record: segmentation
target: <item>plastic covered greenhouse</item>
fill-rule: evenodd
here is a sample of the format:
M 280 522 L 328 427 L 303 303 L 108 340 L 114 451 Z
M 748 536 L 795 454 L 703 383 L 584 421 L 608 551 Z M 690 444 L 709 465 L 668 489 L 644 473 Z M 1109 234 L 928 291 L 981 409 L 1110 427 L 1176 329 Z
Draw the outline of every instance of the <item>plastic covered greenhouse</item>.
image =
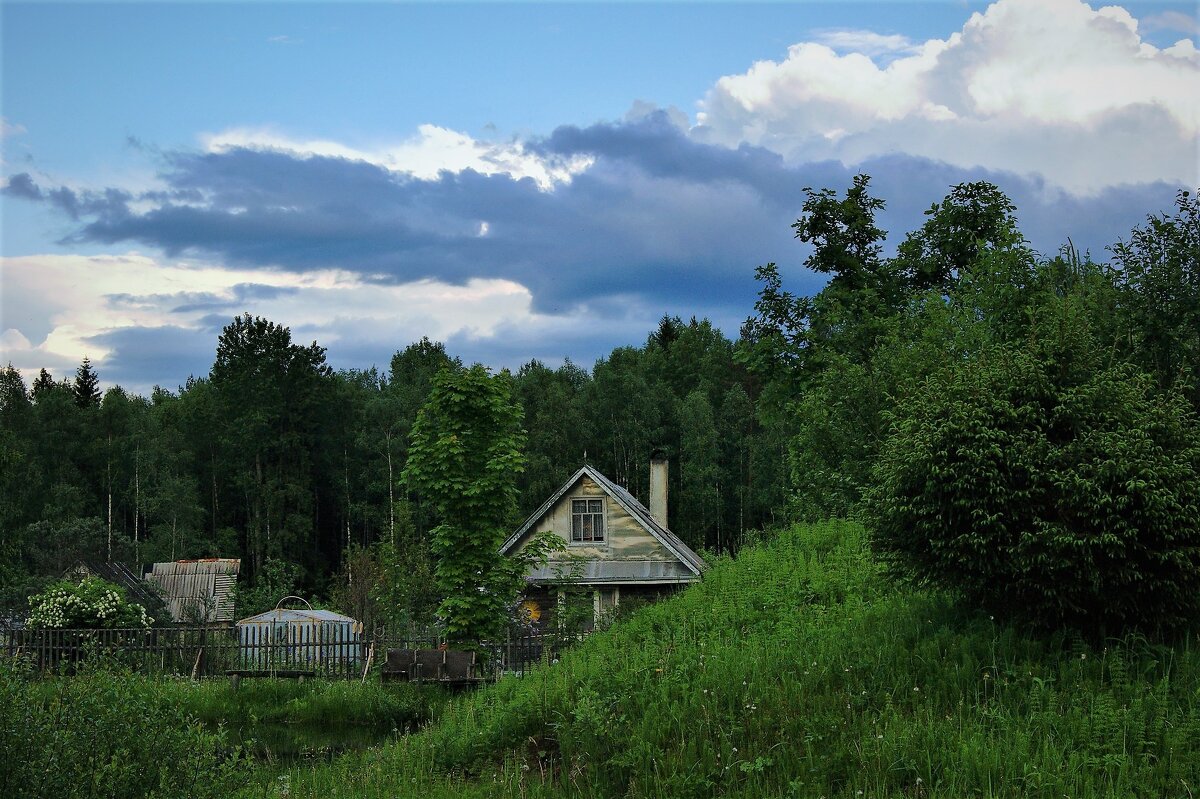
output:
M 332 611 L 308 608 L 285 608 L 280 606 L 287 600 L 305 601 L 297 597 L 285 597 L 275 609 L 240 620 L 236 623 L 243 668 L 267 670 L 310 667 L 328 669 L 355 664 L 363 657 L 363 625 L 349 616 Z

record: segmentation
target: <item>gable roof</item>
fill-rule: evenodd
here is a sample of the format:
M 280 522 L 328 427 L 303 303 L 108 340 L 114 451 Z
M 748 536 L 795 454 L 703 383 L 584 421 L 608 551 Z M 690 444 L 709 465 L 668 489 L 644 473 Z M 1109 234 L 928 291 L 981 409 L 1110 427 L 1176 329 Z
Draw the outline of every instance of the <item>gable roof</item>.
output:
M 524 535 L 536 525 L 585 474 L 596 483 L 653 537 L 678 559 L 689 571 L 698 576 L 708 565 L 673 532 L 659 524 L 645 507 L 625 489 L 612 481 L 590 465 L 583 465 L 505 541 L 500 550 L 501 554 L 508 554 Z

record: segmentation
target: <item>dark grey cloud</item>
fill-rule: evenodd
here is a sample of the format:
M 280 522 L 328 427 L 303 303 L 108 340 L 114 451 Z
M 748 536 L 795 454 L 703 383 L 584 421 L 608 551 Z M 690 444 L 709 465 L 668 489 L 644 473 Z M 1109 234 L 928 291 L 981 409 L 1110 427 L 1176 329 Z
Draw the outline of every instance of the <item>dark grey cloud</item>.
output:
M 196 254 L 234 264 L 299 270 L 336 266 L 395 283 L 427 278 L 459 283 L 474 277 L 511 279 L 531 288 L 537 311 L 559 314 L 586 302 L 636 300 L 683 316 L 696 307 L 729 309 L 728 316 L 746 316 L 754 299 L 753 267 L 768 260 L 779 262 L 794 292 L 816 291 L 822 281 L 799 268 L 806 251 L 792 238 L 790 226 L 800 212 L 806 186 L 844 189 L 857 171 L 873 175 L 873 193 L 888 202 L 880 221 L 893 247 L 923 220 L 922 212 L 962 180 L 991 180 L 1015 201 L 1023 229 L 1037 249 L 1053 253 L 1070 237 L 1077 247 L 1097 254 L 1149 214 L 1170 207 L 1176 187 L 1160 183 L 1117 187 L 1087 198 L 1073 196 L 1033 179 L 900 155 L 875 158 L 853 169 L 836 162 L 791 165 L 769 150 L 744 145 L 736 149 L 697 141 L 659 112 L 632 121 L 558 129 L 529 148 L 549 157 L 591 156 L 595 163 L 567 184 L 542 192 L 533 180 L 465 171 L 425 180 L 399 175 L 367 162 L 246 149 L 207 153 L 176 152 L 163 155 L 165 190 L 138 195 L 140 211 L 131 210 L 132 195 L 118 187 L 89 193 L 39 187 L 27 174 L 11 177 L 4 191 L 15 197 L 52 203 L 81 223 L 69 238 L 71 243 L 136 244 L 160 248 L 168 254 Z
M 1 195 L 22 199 L 37 201 L 43 200 L 44 196 L 40 188 L 28 173 L 20 173 L 10 177 L 0 192 Z
M 215 358 L 216 338 L 211 332 L 170 326 L 152 328 L 122 328 L 91 337 L 88 342 L 110 351 L 97 371 L 101 380 L 131 387 L 139 393 L 149 394 L 148 386 L 156 384 L 173 391 L 185 382 L 189 376 L 206 377 Z M 230 321 L 227 316 L 221 324 Z

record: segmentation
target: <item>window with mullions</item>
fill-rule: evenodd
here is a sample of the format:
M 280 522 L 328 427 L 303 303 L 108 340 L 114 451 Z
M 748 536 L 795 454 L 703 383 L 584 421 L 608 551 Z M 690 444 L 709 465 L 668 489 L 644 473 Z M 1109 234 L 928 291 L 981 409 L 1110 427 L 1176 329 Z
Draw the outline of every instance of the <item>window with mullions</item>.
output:
M 604 516 L 604 504 L 602 499 L 572 499 L 572 542 L 601 542 L 605 541 Z

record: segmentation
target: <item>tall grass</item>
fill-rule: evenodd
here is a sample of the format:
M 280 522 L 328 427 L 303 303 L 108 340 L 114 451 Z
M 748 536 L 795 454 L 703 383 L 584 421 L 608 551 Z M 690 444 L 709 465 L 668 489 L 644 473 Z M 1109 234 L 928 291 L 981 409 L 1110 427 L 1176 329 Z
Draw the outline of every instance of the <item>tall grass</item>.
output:
M 869 554 L 861 527 L 847 522 L 796 528 L 711 569 L 701 584 L 589 639 L 554 664 L 523 680 L 509 679 L 450 705 L 430 727 L 380 751 L 351 755 L 250 790 L 247 794 L 301 797 L 627 796 L 634 797 L 780 796 L 815 797 L 968 796 L 1073 797 L 1188 796 L 1200 789 L 1200 649 L 1189 639 L 1170 647 L 1132 638 L 1095 647 L 1069 635 L 1035 637 L 929 594 L 901 592 L 887 585 Z
M 340 737 L 386 736 L 391 730 L 409 731 L 426 722 L 446 697 L 438 687 L 344 681 L 244 680 L 239 691 L 233 691 L 228 680 L 193 681 L 181 678 L 137 675 L 105 660 L 83 665 L 71 676 L 41 677 L 21 668 L 19 662 L 0 661 L 0 798 L 26 799 L 38 797 L 105 797 L 224 798 L 253 777 L 260 780 L 278 765 L 254 763 L 234 742 L 245 742 L 256 753 L 269 738 L 268 752 L 304 736 L 331 739 L 331 728 L 344 730 Z M 296 732 L 281 739 L 280 728 L 285 723 Z M 347 730 L 346 725 L 373 728 L 374 732 Z
M 160 797 L 164 799 L 220 799 L 247 781 L 249 773 L 236 748 L 232 747 L 222 730 L 210 730 L 160 692 L 147 690 L 128 674 L 105 672 L 44 681 L 21 669 L 20 663 L 0 659 L 0 796 L 10 799 L 73 798 L 120 799 L 140 797 Z

